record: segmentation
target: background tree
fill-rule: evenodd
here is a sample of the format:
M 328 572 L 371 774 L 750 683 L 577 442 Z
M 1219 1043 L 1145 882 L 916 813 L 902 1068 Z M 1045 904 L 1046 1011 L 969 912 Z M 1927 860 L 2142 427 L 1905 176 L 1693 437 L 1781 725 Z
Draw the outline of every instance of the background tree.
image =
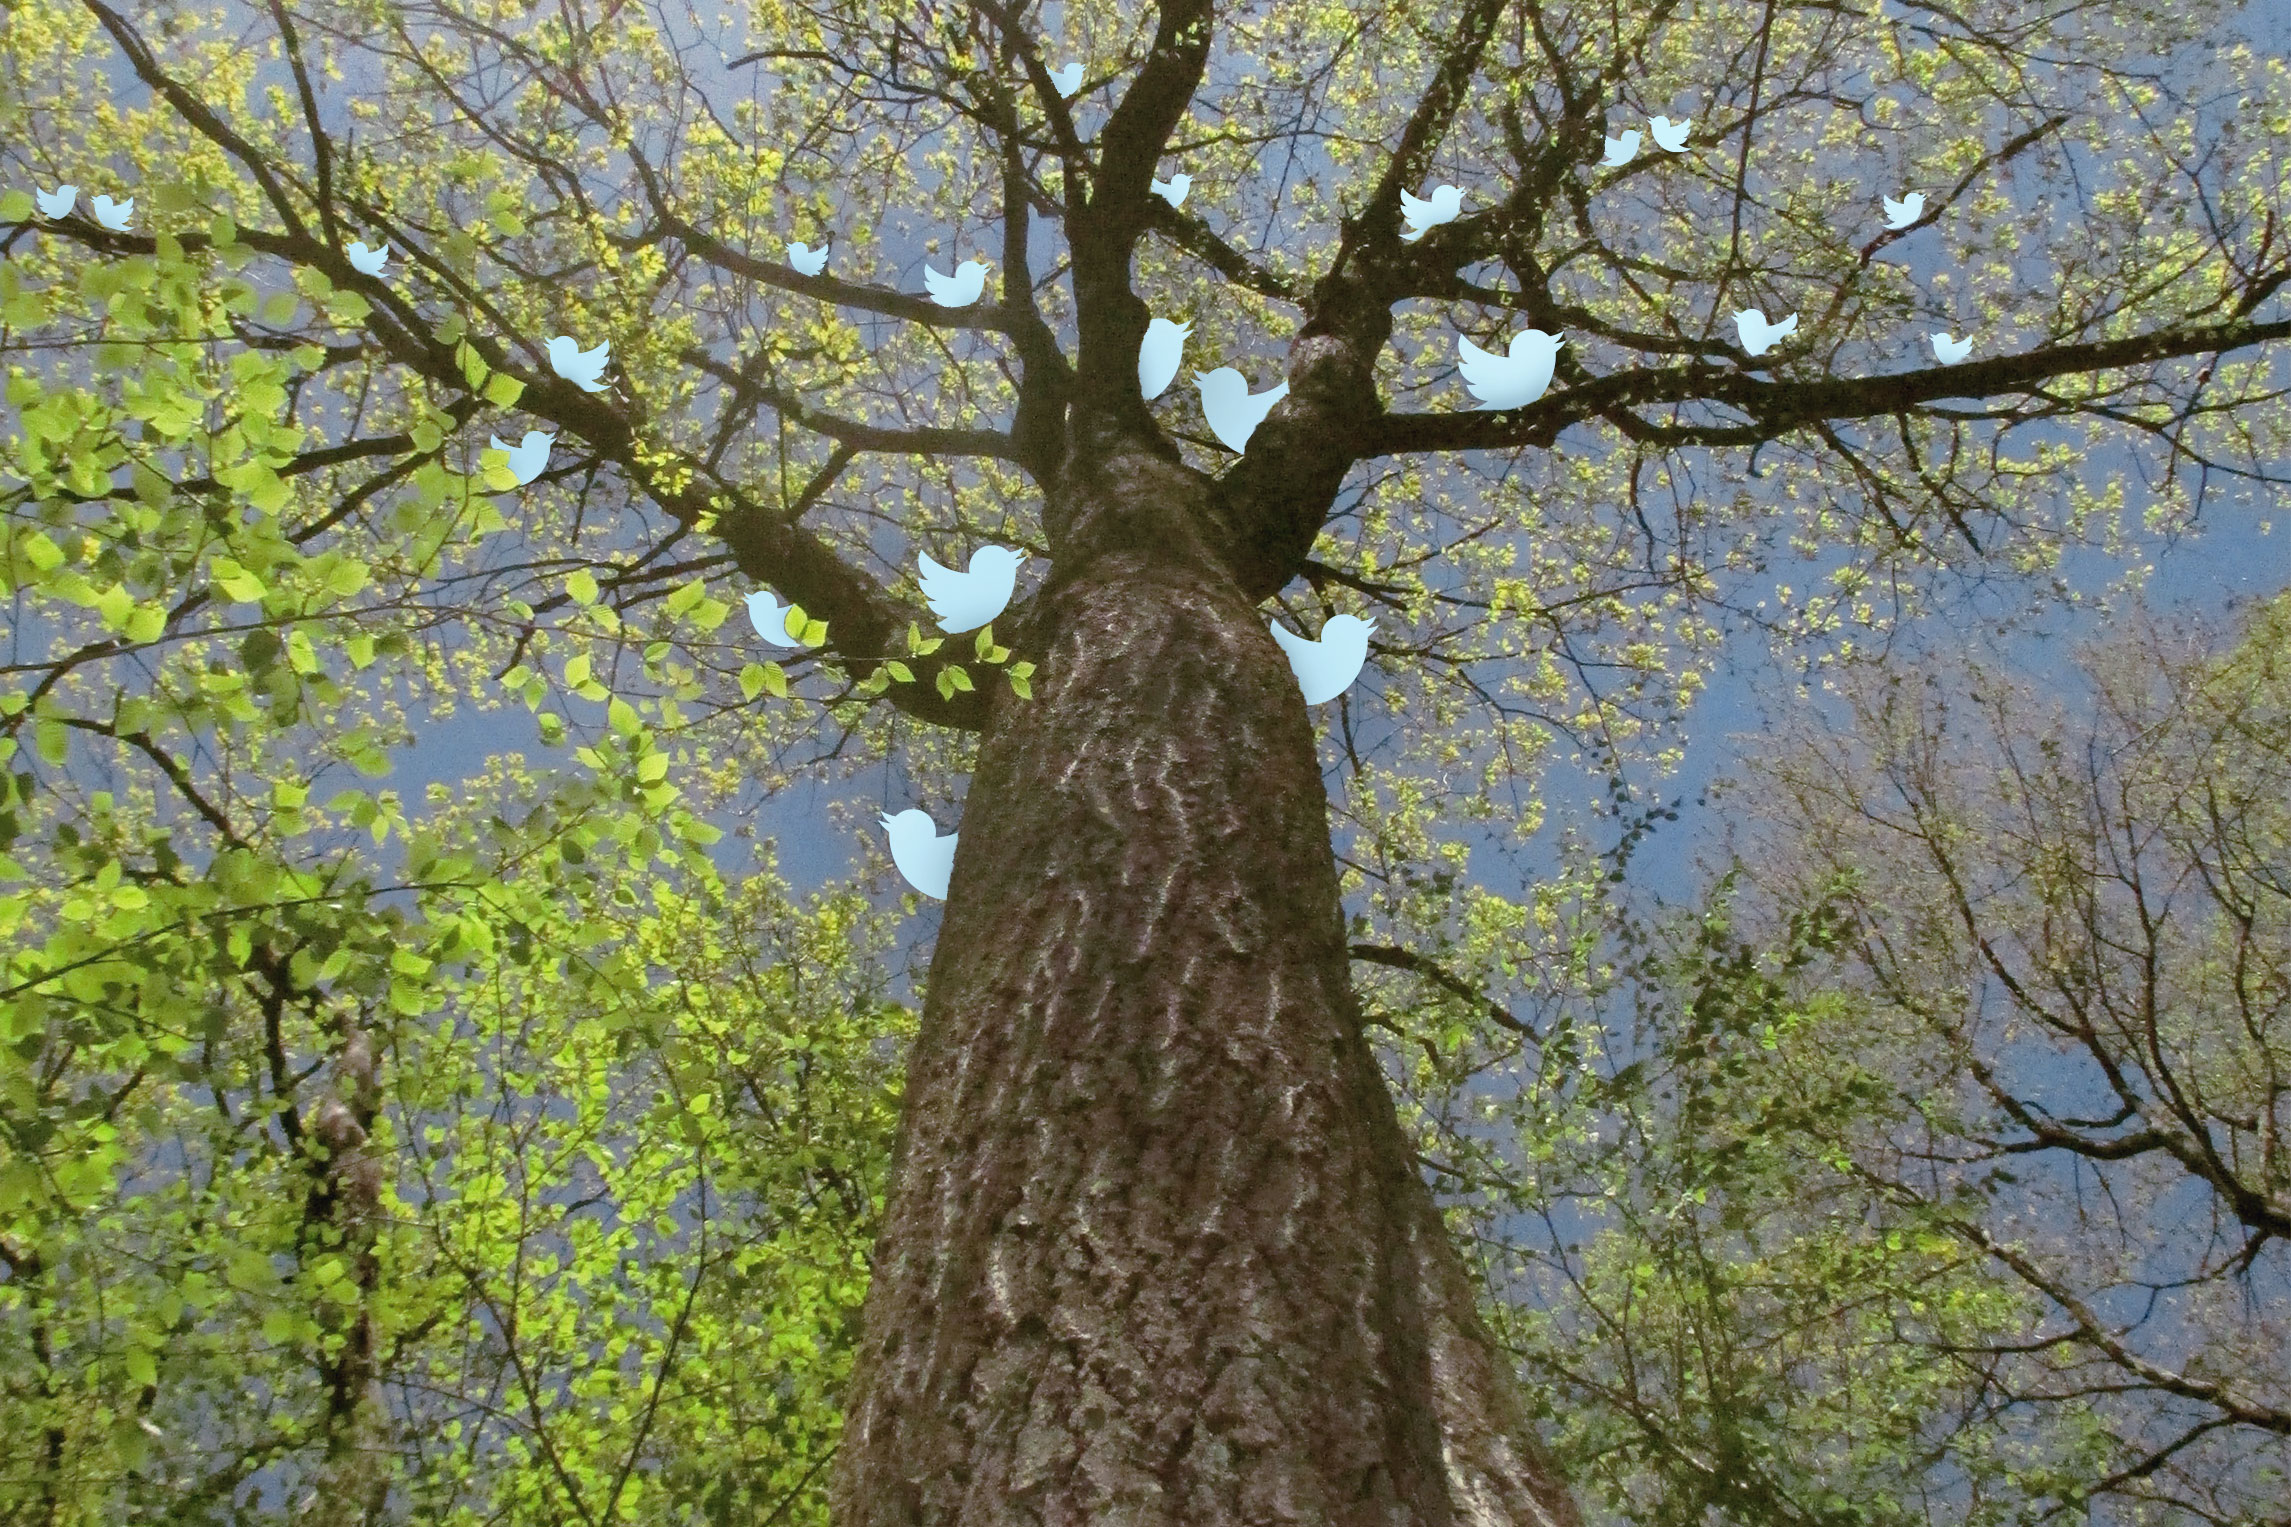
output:
M 881 758 L 893 713 L 953 734 L 909 744 L 928 791 L 967 769 L 959 854 L 913 1048 L 831 1494 L 843 1523 L 1052 1519 L 1561 1522 L 1573 1515 L 1395 1114 L 1348 967 L 1499 997 L 1528 958 L 1582 961 L 1544 902 L 1457 889 L 1468 821 L 1540 826 L 1539 774 L 1565 741 L 1601 759 L 1651 751 L 1710 657 L 1720 605 L 1782 544 L 1830 559 L 1831 590 L 1784 598 L 1784 632 L 1846 641 L 1908 609 L 1935 568 L 2040 572 L 2114 523 L 2099 442 L 2154 465 L 2159 515 L 2272 451 L 2280 170 L 2283 77 L 2239 50 L 2191 48 L 2221 13 L 2117 6 L 1870 16 L 1818 4 L 1615 12 L 1528 3 L 1374 9 L 770 7 L 713 27 L 662 10 L 272 5 L 231 25 L 50 1 L 9 13 L 7 133 L 28 179 L 150 188 L 136 232 L 76 218 L 10 239 L 3 315 L 45 370 L 16 363 L 8 579 L 20 598 L 12 898 L 9 1298 L 46 1444 L 31 1519 L 121 1495 L 149 1429 L 112 1378 L 68 1411 L 51 1252 L 148 1169 L 171 1189 L 205 1179 L 219 1144 L 170 1155 L 158 1093 L 252 1097 L 306 1191 L 269 1344 L 304 1358 L 268 1464 L 315 1510 L 373 1518 L 449 1484 L 454 1405 L 379 1417 L 370 1393 L 437 1306 L 381 1296 L 431 1148 L 489 1237 L 441 1258 L 501 1360 L 467 1367 L 534 1519 L 627 1517 L 652 1490 L 731 1519 L 814 1457 L 743 1399 L 683 1434 L 769 1439 L 730 1500 L 653 1442 L 682 1413 L 636 1375 L 741 1284 L 660 1286 L 622 1348 L 582 1349 L 583 1282 L 547 1322 L 480 1295 L 525 1225 L 486 1132 L 434 1121 L 517 1059 L 476 1059 L 425 1092 L 419 1054 L 449 1057 L 526 991 L 603 1025 L 717 977 L 651 960 L 716 913 L 710 827 L 820 756 Z M 520 820 L 410 822 L 387 795 L 310 793 L 343 767 L 382 772 L 407 723 L 556 687 L 606 708 L 569 775 Z M 1350 849 L 1340 878 L 1312 727 L 1259 609 L 1298 581 L 1381 612 L 1375 680 L 1340 712 Z M 1150 304 L 1191 318 L 1201 361 L 1284 345 L 1290 390 L 1236 462 L 1195 437 L 1184 396 L 1151 410 L 1134 380 Z M 997 634 L 1029 671 L 912 639 L 911 551 L 993 536 L 1049 566 Z M 1568 334 L 1552 394 L 1520 410 L 1456 408 L 1451 337 L 1525 325 Z M 145 1319 L 76 1293 L 74 1337 L 154 1396 L 188 1270 L 158 1258 Z M 904 207 L 995 258 L 994 301 L 938 309 L 878 261 Z M 825 644 L 788 670 L 755 662 L 705 580 L 729 567 L 826 621 Z M 1918 182 L 1949 258 L 1928 278 L 1882 259 L 1872 185 Z M 509 409 L 557 430 L 568 462 L 522 498 L 475 451 Z M 1616 110 L 1694 116 L 1693 152 L 1593 169 Z M 551 334 L 611 340 L 620 377 L 592 396 L 541 365 Z M 1404 244 L 1398 197 L 1445 176 L 1475 187 L 1466 216 Z M 696 1085 L 651 1128 L 690 1131 L 680 1211 L 716 1169 Z M 1754 360 L 1722 336 L 1742 306 L 1803 315 L 1792 345 Z M 1984 337 L 1967 365 L 1886 369 L 1930 326 Z M 560 1213 L 548 1271 L 637 1248 Z M 517 985 L 520 946 L 600 972 L 584 992 Z M 560 1438 L 543 1403 L 619 1385 L 595 1432 Z M 631 1206 L 658 1207 L 671 1134 L 639 1132 Z M 832 272 L 803 277 L 770 250 L 829 225 Z M 771 987 L 718 1010 L 744 1063 Z M 1501 1001 L 1475 1004 L 1450 1048 L 1504 1038 Z M 544 1051 L 595 1098 L 603 1047 Z M 1197 181 L 1183 209 L 1147 193 L 1168 154 Z M 380 234 L 404 263 L 368 278 L 342 247 Z M 622 896 L 662 919 L 643 937 L 604 920 Z M 768 106 L 725 76 L 772 65 Z M 1071 102 L 1047 73 L 1071 55 L 1087 66 Z M 353 833 L 405 839 L 386 870 Z M 846 735 L 799 748 L 818 710 Z M 1344 879 L 1373 892 L 1347 933 Z
M 1587 1492 L 1627 1521 L 1841 1523 L 2128 1521 L 2259 1524 L 2279 1521 L 2287 1466 L 2279 1134 L 2284 1110 L 2286 709 L 2291 596 L 2276 596 L 2225 633 L 2140 618 L 2086 654 L 2070 701 L 1954 652 L 1922 669 L 1856 664 L 1838 713 L 1769 739 L 1739 791 L 1762 829 L 1699 909 L 1646 922 L 1605 902 L 1573 914 L 1613 959 L 1598 1002 L 1541 1004 L 1521 1093 L 1484 1116 L 1438 1120 L 1434 1161 L 1475 1212 L 1504 1340 L 1560 1395 L 1557 1453 Z

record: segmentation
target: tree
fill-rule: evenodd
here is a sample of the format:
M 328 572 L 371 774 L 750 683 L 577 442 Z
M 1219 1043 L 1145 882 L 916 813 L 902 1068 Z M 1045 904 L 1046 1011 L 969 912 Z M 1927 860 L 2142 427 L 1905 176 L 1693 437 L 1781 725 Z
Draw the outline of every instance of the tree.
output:
M 2189 49 L 2216 12 L 2116 6 L 1872 17 L 1807 2 L 1692 16 L 1472 0 L 1458 11 L 1073 7 L 763 7 L 706 41 L 624 2 L 543 14 L 270 3 L 252 36 L 285 71 L 258 112 L 245 42 L 204 38 L 190 17 L 48 1 L 10 14 L 11 112 L 62 180 L 98 181 L 79 121 L 113 121 L 150 192 L 148 233 L 74 217 L 18 225 L 1 300 L 15 329 L 88 324 L 89 375 L 10 373 L 22 418 L 7 576 L 58 633 L 7 710 L 44 767 L 17 777 L 15 1033 L 38 1041 L 18 1106 L 98 1136 L 149 1049 L 196 1073 L 183 1006 L 220 990 L 224 1033 L 292 1008 L 319 1043 L 336 1110 L 312 1147 L 337 1283 L 364 1286 L 371 1031 L 445 1010 L 435 960 L 489 978 L 503 926 L 583 931 L 593 884 L 512 914 L 523 858 L 580 818 L 585 841 L 696 876 L 745 752 L 783 745 L 814 706 L 879 750 L 888 712 L 954 734 L 920 756 L 969 774 L 958 855 L 913 1047 L 831 1493 L 840 1524 L 1041 1520 L 1565 1523 L 1575 1516 L 1397 1118 L 1351 977 L 1357 960 L 1436 984 L 1472 983 L 1405 938 L 1439 822 L 1498 810 L 1458 779 L 1532 775 L 1561 738 L 1617 759 L 1693 692 L 1727 588 L 1781 535 L 1847 564 L 1777 624 L 1813 636 L 1878 627 L 1936 567 L 2040 571 L 2101 522 L 2069 429 L 2155 457 L 2164 516 L 2261 447 L 2282 258 L 2270 129 L 2189 149 L 2188 76 L 2273 123 L 2282 83 L 2243 52 Z M 391 801 L 306 795 L 327 759 L 375 768 L 407 705 L 497 704 L 481 673 L 538 709 L 553 683 L 608 708 L 572 803 L 470 854 L 423 828 L 389 881 L 337 829 L 392 826 Z M 1348 932 L 1313 727 L 1259 610 L 1297 582 L 1387 611 L 1382 701 L 1340 711 L 1363 861 L 1409 867 Z M 1841 112 L 1898 145 L 1961 269 L 1989 260 L 1968 364 L 1883 368 L 1943 300 L 1861 238 L 1879 154 L 1839 167 Z M 1196 356 L 1286 343 L 1289 392 L 1233 461 L 1141 398 L 1135 362 L 1152 310 L 1192 314 Z M 989 532 L 1050 572 L 976 644 L 931 645 L 881 567 Z M 956 231 L 983 214 L 1000 282 L 993 302 L 947 310 L 868 272 L 876 234 L 911 197 Z M 1553 392 L 1524 408 L 1393 407 L 1447 371 L 1446 323 L 1485 329 L 1566 331 Z M 346 1314 L 309 1337 L 327 1400 L 317 1477 L 352 1481 L 373 1330 Z M 734 569 L 824 621 L 821 645 L 787 668 L 751 661 L 704 580 Z M 123 1158 L 41 1136 L 11 1143 L 32 1223 L 67 1224 Z M 2046 218 L 2008 180 L 2037 166 L 2067 184 L 2105 150 L 2117 172 L 2024 282 L 2002 264 Z M 555 428 L 572 459 L 522 500 L 473 438 L 506 408 Z M 1695 101 L 1693 151 L 1594 172 L 1610 111 L 1657 112 Z M 557 333 L 610 340 L 622 377 L 597 395 L 550 374 L 540 347 Z M 1399 196 L 1447 174 L 1486 186 L 1465 216 L 1404 242 Z M 807 276 L 771 257 L 764 227 L 791 215 L 834 226 L 835 273 Z M 1314 145 L 1329 109 L 1328 169 L 1278 187 L 1254 250 L 1251 167 Z M 1754 358 L 1720 336 L 1735 304 L 1804 315 L 1791 347 Z M 1764 451 L 1772 486 L 1722 506 L 1702 481 Z M 718 108 L 728 70 L 777 69 L 772 107 Z M 623 1513 L 633 1463 L 603 1498 L 566 1470 L 534 1488 Z M 1199 181 L 1184 207 L 1148 191 L 1173 152 Z M 343 250 L 385 235 L 403 266 L 368 277 Z M 393 892 L 417 896 L 430 946 L 382 916 Z M 320 1509 L 390 1510 L 363 1487 L 315 1491 Z M 97 797 L 73 779 L 100 760 L 127 788 Z M 352 678 L 378 657 L 413 700 Z M 1070 54 L 1086 64 L 1071 101 L 1048 72 Z M 871 356 L 845 310 L 889 331 Z M 643 959 L 611 965 L 631 1001 Z
M 1517 1030 L 1519 1091 L 1429 1118 L 1427 1156 L 1467 1213 L 1505 1344 L 1555 1397 L 1554 1453 L 1586 1496 L 1629 1522 L 1842 1524 L 2124 1522 L 2264 1524 L 2279 1520 L 2286 1474 L 2280 1161 L 2267 1145 L 2283 1113 L 2285 742 L 2291 595 L 2249 608 L 2233 635 L 2138 614 L 2041 686 L 1958 638 L 1848 668 L 1832 714 L 1805 713 L 1765 741 L 1733 791 L 1740 854 L 1695 904 L 1646 918 L 1603 875 L 1558 917 L 1598 959 L 1589 981 L 1561 981 Z
M 2061 1452 L 2034 1491 L 2066 1507 L 2161 1511 L 2164 1521 L 2272 1521 L 2291 1473 L 2291 1362 L 2276 1304 L 2291 1216 L 2291 1167 L 2277 1146 L 2291 1105 L 2291 890 L 2282 873 L 2291 830 L 2291 596 L 2251 608 L 2231 648 L 2143 617 L 2087 659 L 2092 717 L 2073 724 L 2010 676 L 1975 668 L 1959 681 L 1866 675 L 1851 691 L 1851 734 L 1804 736 L 1766 761 L 1779 823 L 1769 882 L 1786 898 L 1816 879 L 1845 885 L 1844 975 L 1871 1013 L 1854 1046 L 1898 1102 L 1890 1126 L 1855 1139 L 1839 1164 L 1867 1190 L 1876 1213 L 1979 1262 L 2033 1311 L 2020 1327 L 1967 1332 L 1943 1321 L 1905 1322 L 1905 1338 L 1947 1358 L 1973 1410 L 2032 1414 Z

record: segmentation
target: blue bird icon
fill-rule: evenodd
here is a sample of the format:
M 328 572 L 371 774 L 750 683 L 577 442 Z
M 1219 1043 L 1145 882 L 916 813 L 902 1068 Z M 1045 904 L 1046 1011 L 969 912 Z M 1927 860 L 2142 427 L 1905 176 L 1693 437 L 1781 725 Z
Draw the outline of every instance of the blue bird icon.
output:
M 1049 72 L 1053 84 L 1062 98 L 1070 98 L 1080 90 L 1083 78 L 1083 64 L 1076 60 L 1060 69 Z
M 1649 131 L 1659 146 L 1668 152 L 1677 153 L 1685 152 L 1692 124 L 1690 118 L 1673 124 L 1667 117 L 1657 116 L 1649 123 Z
M 53 193 L 35 189 L 34 197 L 40 213 L 53 220 L 61 220 L 71 215 L 76 199 L 78 188 L 71 184 L 62 184 Z
M 392 250 L 387 241 L 377 250 L 371 249 L 361 241 L 354 241 L 347 247 L 347 257 L 354 269 L 370 277 L 380 277 Z
M 981 295 L 988 266 L 983 261 L 967 260 L 960 264 L 952 276 L 942 274 L 926 262 L 924 269 L 927 292 L 934 303 L 947 308 L 960 308 L 976 302 Z
M 1421 238 L 1434 226 L 1454 221 L 1459 216 L 1463 191 L 1455 185 L 1445 184 L 1435 188 L 1429 199 L 1419 199 L 1403 190 L 1401 194 L 1402 210 L 1408 226 L 1401 236 L 1404 241 L 1412 242 Z
M 1308 639 L 1288 632 L 1276 620 L 1268 623 L 1271 634 L 1287 655 L 1307 705 L 1320 704 L 1344 692 L 1354 682 L 1365 661 L 1372 622 L 1349 614 L 1336 614 L 1325 622 L 1320 639 Z
M 768 590 L 758 590 L 745 595 L 745 601 L 752 624 L 760 637 L 774 646 L 794 647 L 804 645 L 790 633 L 788 626 L 789 609 L 780 605 L 775 594 Z
M 489 436 L 490 448 L 504 452 L 507 457 L 507 466 L 520 486 L 528 485 L 546 469 L 554 436 L 533 429 L 527 432 L 519 445 L 513 448 L 496 435 Z
M 1486 351 L 1459 335 L 1459 367 L 1466 387 L 1478 400 L 1481 409 L 1519 408 L 1535 402 L 1546 392 L 1554 374 L 1557 350 L 1565 340 L 1531 328 L 1514 337 L 1505 356 Z
M 1743 349 L 1753 357 L 1762 356 L 1783 338 L 1794 332 L 1797 326 L 1797 316 L 1794 312 L 1778 323 L 1768 323 L 1760 309 L 1748 309 L 1734 315 Z
M 797 241 L 787 245 L 788 263 L 798 272 L 807 276 L 818 276 L 823 269 L 827 258 L 827 246 L 813 249 L 803 242 Z
M 1138 376 L 1142 396 L 1147 402 L 1157 398 L 1173 381 L 1180 367 L 1184 343 L 1190 332 L 1190 325 L 1157 318 L 1151 320 L 1140 347 L 1138 359 Z
M 610 341 L 584 352 L 572 337 L 561 335 L 548 340 L 547 352 L 551 368 L 559 376 L 592 393 L 606 390 L 600 380 L 609 359 Z
M 1208 373 L 1195 373 L 1205 419 L 1220 441 L 1236 453 L 1245 453 L 1249 437 L 1275 404 L 1288 394 L 1289 384 L 1285 380 L 1262 394 L 1250 395 L 1245 377 L 1236 368 L 1222 367 Z
M 94 196 L 92 203 L 96 220 L 102 226 L 113 231 L 127 231 L 135 205 L 135 198 L 129 198 L 122 202 L 116 202 L 107 195 Z
M 879 814 L 880 825 L 885 829 L 894 864 L 902 875 L 918 892 L 943 901 L 947 893 L 959 832 L 938 837 L 934 822 L 924 811 L 910 808 L 894 816 Z
M 958 572 L 937 563 L 928 553 L 920 553 L 918 579 L 924 596 L 944 632 L 958 635 L 988 624 L 1004 611 L 1014 594 L 1016 573 L 1027 559 L 1023 553 L 997 545 L 986 545 L 973 552 L 968 572 Z

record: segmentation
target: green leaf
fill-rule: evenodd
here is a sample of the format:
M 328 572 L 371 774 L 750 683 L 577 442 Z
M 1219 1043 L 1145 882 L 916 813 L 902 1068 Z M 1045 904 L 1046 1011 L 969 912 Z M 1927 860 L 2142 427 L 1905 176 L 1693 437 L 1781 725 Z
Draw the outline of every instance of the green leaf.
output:
M 789 692 L 788 680 L 784 670 L 778 663 L 767 661 L 759 664 L 752 663 L 745 666 L 742 673 L 742 685 L 748 699 L 753 699 L 755 691 L 748 687 L 750 670 L 754 671 L 757 684 L 768 690 L 777 698 L 786 698 Z
M 17 542 L 18 550 L 37 573 L 47 573 L 64 563 L 65 554 L 45 533 L 32 529 Z
M 157 641 L 164 633 L 168 616 L 167 608 L 157 603 L 139 604 L 126 621 L 124 633 L 129 641 L 140 644 Z
M 585 607 L 594 604 L 598 597 L 599 589 L 596 580 L 587 568 L 574 571 L 566 580 L 566 594 L 577 603 Z
M 234 602 L 251 604 L 260 603 L 267 591 L 262 581 L 234 560 L 226 557 L 216 557 L 210 564 L 210 575 L 214 583 Z
M 487 401 L 497 407 L 505 409 L 513 407 L 521 397 L 526 385 L 523 381 L 506 373 L 496 372 L 488 379 L 484 388 L 484 395 Z

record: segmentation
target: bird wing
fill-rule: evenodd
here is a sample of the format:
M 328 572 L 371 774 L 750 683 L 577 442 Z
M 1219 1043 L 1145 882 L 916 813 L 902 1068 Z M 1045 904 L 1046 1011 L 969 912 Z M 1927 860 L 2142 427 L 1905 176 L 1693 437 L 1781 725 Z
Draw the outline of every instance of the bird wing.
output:
M 513 453 L 513 448 L 504 442 L 496 435 L 489 436 L 491 448 L 507 453 Z
M 1435 211 L 1436 205 L 1434 201 L 1419 199 L 1404 190 L 1401 193 L 1401 202 L 1404 215 L 1410 222 L 1421 222 Z
M 927 603 L 935 613 L 943 616 L 950 613 L 949 605 L 963 597 L 968 587 L 968 575 L 938 563 L 925 551 L 918 555 L 918 581 Z
M 1308 656 L 1317 648 L 1318 643 L 1289 632 L 1275 620 L 1268 623 L 1272 636 L 1294 663 L 1301 655 Z
M 935 300 L 942 300 L 950 294 L 955 283 L 953 278 L 942 274 L 926 262 L 924 276 L 928 293 Z
M 1793 333 L 1797 326 L 1799 316 L 1793 312 L 1780 322 L 1771 326 L 1770 332 L 1775 338 Z
M 1467 338 L 1459 336 L 1459 366 L 1465 381 L 1475 394 L 1481 396 L 1508 388 L 1515 381 L 1514 363 L 1507 357 L 1482 350 Z
M 1464 373 L 1464 383 L 1486 408 L 1501 408 L 1503 397 L 1519 385 L 1519 363 L 1506 355 L 1492 355 L 1467 339 L 1457 338 L 1457 371 Z

